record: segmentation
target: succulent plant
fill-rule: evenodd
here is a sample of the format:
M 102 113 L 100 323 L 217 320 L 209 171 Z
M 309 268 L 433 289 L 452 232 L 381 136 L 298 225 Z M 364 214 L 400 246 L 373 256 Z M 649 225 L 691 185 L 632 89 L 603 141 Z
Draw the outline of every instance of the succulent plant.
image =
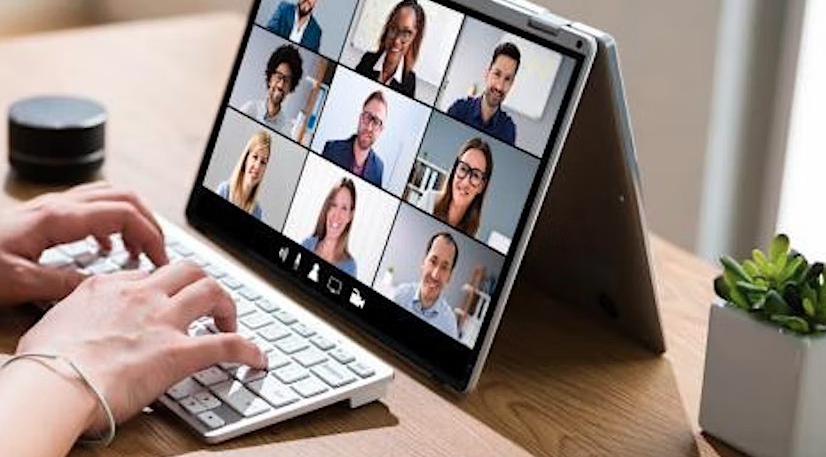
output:
M 759 318 L 794 332 L 805 335 L 818 334 L 826 331 L 826 285 L 824 279 L 824 264 L 820 262 L 809 264 L 802 254 L 790 249 L 790 240 L 785 234 L 779 234 L 771 241 L 768 254 L 756 249 L 752 252 L 752 258 L 745 260 L 741 263 L 728 256 L 720 257 L 724 272 L 714 280 L 715 293 L 734 307 L 742 309 Z

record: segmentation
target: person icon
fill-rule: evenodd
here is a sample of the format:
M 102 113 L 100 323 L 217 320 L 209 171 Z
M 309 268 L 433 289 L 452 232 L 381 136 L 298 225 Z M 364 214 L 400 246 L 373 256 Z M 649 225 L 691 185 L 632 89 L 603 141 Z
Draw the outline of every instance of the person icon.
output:
M 485 88 L 481 96 L 475 97 L 468 97 L 455 101 L 449 108 L 447 113 L 455 118 L 464 122 L 511 145 L 515 144 L 517 132 L 515 124 L 510 116 L 503 110 L 502 105 L 513 85 L 521 60 L 521 54 L 517 46 L 509 42 L 505 42 L 495 48 L 489 67 L 485 70 Z
M 314 282 L 318 282 L 319 280 L 319 271 L 320 267 L 319 264 L 315 263 L 312 267 L 307 277 L 312 281 Z

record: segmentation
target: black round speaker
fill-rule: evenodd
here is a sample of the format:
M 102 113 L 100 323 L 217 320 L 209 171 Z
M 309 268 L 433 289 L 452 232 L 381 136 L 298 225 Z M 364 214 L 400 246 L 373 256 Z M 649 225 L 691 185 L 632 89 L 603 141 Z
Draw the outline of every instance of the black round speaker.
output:
M 9 110 L 9 161 L 13 169 L 23 178 L 40 182 L 57 183 L 79 182 L 90 179 L 100 168 L 104 162 L 106 111 L 99 103 L 86 99 L 62 96 L 46 96 L 26 99 L 14 103 Z

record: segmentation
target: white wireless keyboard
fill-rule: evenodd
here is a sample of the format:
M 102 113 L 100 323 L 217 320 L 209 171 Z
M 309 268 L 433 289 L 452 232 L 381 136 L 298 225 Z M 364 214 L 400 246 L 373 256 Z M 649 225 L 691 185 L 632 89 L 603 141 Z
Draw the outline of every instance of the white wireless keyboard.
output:
M 238 333 L 250 339 L 268 355 L 269 365 L 265 371 L 229 363 L 209 367 L 178 382 L 159 399 L 160 403 L 177 415 L 209 443 L 218 443 L 341 401 L 347 401 L 354 408 L 382 398 L 393 375 L 392 368 L 287 297 L 243 269 L 236 266 L 174 225 L 162 220 L 170 262 L 186 259 L 202 267 L 206 273 L 220 283 L 233 298 L 237 308 Z M 137 260 L 131 259 L 119 238 L 115 235 L 111 252 L 101 253 L 95 240 L 89 239 L 55 247 L 43 252 L 40 263 L 57 268 L 74 268 L 90 274 L 106 274 L 126 269 L 154 270 L 154 265 L 143 255 Z M 211 318 L 202 318 L 191 325 L 189 332 L 194 337 L 217 331 Z

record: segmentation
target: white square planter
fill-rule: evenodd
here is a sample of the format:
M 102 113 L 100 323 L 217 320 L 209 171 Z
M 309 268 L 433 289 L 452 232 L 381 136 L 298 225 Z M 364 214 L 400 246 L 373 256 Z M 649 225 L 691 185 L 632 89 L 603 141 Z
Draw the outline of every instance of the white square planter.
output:
M 711 306 L 699 423 L 706 432 L 755 457 L 783 457 L 826 456 L 826 340 L 822 337 L 802 337 L 753 318 L 741 310 L 719 305 Z

